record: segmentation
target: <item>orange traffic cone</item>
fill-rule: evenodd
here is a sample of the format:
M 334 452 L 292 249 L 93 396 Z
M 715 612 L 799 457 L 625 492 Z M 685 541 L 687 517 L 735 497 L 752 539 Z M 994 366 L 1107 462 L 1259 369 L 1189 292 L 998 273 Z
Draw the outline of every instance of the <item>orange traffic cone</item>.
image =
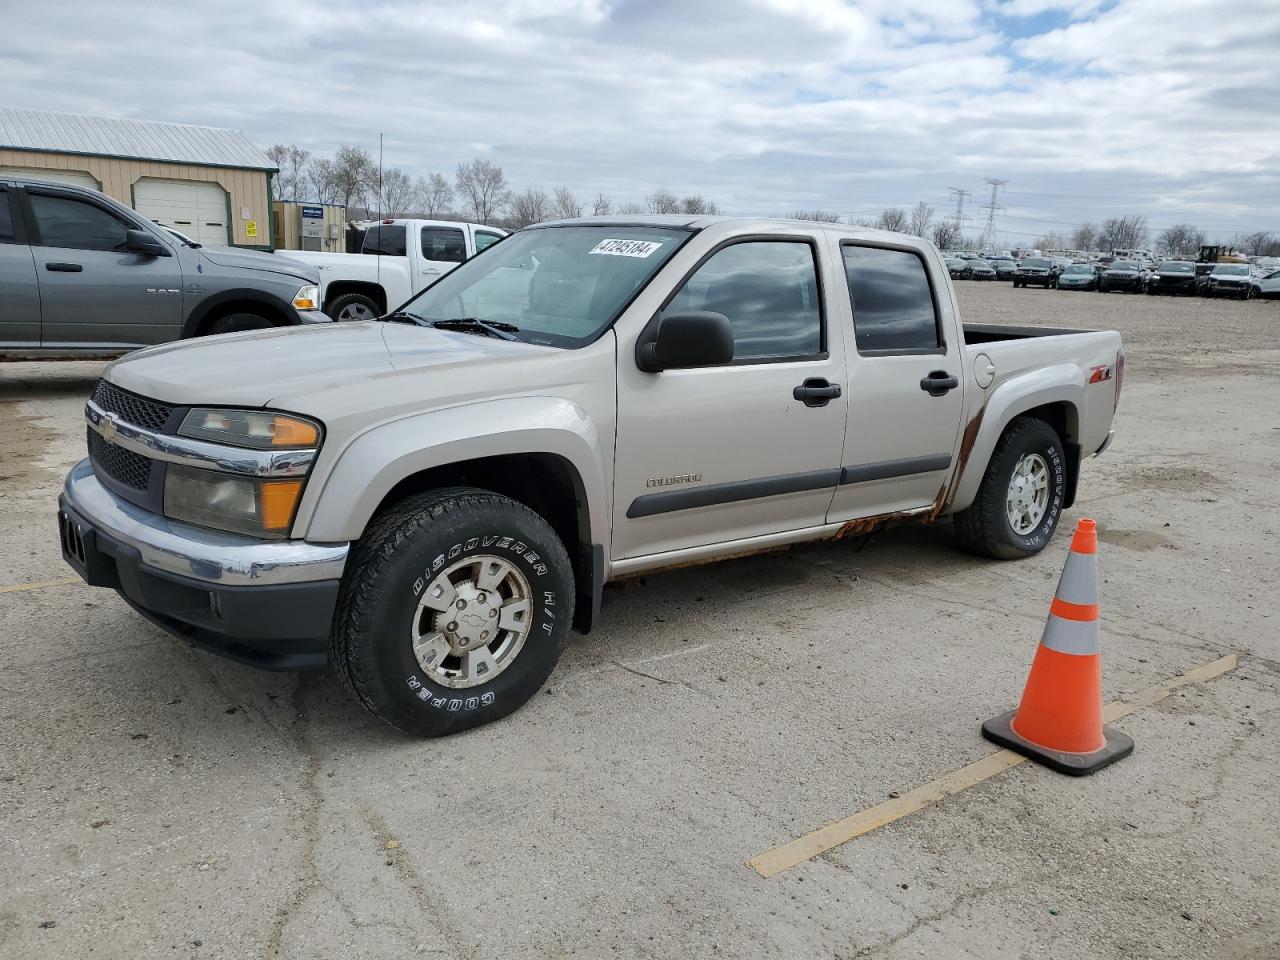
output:
M 1066 562 L 1018 709 L 983 723 L 982 732 L 987 739 L 1025 755 L 1063 773 L 1079 776 L 1093 772 L 1131 753 L 1134 745 L 1130 737 L 1102 723 L 1101 675 L 1096 564 L 1096 523 L 1084 518 L 1078 524 Z

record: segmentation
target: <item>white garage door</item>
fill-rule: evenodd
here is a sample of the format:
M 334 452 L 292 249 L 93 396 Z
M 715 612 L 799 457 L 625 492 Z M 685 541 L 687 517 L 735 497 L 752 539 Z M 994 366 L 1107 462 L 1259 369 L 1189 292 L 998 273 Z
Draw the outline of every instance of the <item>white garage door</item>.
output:
M 86 187 L 95 190 L 99 189 L 99 182 L 87 172 L 79 171 L 35 168 L 0 167 L 0 180 L 7 177 L 42 180 L 50 182 Z
M 139 214 L 159 223 L 171 227 L 198 242 L 207 245 L 227 245 L 229 241 L 227 195 L 223 188 L 216 183 L 150 178 L 142 178 L 134 184 L 134 208 Z

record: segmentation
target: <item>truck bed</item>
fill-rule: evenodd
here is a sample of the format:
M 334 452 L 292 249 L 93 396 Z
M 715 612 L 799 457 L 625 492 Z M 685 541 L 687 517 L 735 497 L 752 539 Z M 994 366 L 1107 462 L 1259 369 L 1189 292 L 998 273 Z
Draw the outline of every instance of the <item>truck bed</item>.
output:
M 971 345 L 1057 336 L 1091 333 L 1096 331 L 1078 328 L 1061 328 L 1042 326 L 974 323 L 962 323 L 966 345 Z

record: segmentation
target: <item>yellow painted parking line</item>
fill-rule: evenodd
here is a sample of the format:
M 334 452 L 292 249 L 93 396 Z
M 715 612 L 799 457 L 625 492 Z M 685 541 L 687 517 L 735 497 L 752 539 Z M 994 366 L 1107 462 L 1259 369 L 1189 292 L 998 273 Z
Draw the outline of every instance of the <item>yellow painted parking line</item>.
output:
M 27 591 L 83 583 L 82 579 L 78 577 L 69 577 L 60 579 L 16 584 L 0 586 L 0 594 Z
M 746 863 L 765 878 L 769 878 L 869 832 L 886 825 L 962 790 L 980 783 L 1026 761 L 1026 757 L 1006 749 L 996 752 L 885 802 L 829 824 L 815 831 L 752 858 Z M 1103 722 L 1112 722 L 1160 701 L 1182 686 L 1213 679 L 1235 668 L 1239 661 L 1235 655 L 1228 655 L 1104 706 Z

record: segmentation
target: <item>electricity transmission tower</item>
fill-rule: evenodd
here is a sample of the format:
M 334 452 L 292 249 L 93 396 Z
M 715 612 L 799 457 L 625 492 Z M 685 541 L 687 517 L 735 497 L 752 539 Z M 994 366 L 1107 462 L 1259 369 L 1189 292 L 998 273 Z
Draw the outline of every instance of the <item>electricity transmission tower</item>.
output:
M 964 207 L 966 198 L 971 195 L 971 190 L 953 187 L 949 187 L 948 190 L 956 199 L 956 209 L 952 219 L 955 225 L 956 231 L 957 242 L 962 241 L 964 224 L 968 218 L 964 217 Z
M 991 198 L 988 204 L 982 207 L 988 211 L 986 224 L 983 231 L 980 250 L 985 251 L 994 248 L 996 239 L 996 218 L 997 212 L 1003 209 L 998 203 L 998 192 L 1008 181 L 1003 179 L 985 178 L 987 184 L 991 185 Z

